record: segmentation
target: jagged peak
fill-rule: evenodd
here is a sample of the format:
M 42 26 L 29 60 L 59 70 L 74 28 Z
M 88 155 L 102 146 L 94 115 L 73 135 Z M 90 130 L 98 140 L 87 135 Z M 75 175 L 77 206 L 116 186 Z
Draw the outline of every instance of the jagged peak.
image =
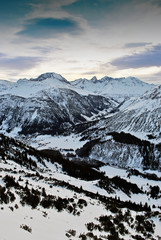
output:
M 100 79 L 101 82 L 106 81 L 112 80 L 113 78 L 108 76 L 104 76 L 104 77 Z
M 95 76 L 91 78 L 91 81 L 94 83 L 98 81 L 97 77 Z

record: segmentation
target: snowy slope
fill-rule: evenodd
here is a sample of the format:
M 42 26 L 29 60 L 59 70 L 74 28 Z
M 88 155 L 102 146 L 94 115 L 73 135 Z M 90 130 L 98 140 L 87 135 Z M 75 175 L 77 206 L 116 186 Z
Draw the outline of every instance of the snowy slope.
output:
M 116 165 L 120 167 L 147 168 L 152 169 L 154 168 L 161 169 L 161 152 L 160 148 L 161 138 L 161 86 L 159 86 L 151 90 L 135 100 L 134 100 L 125 108 L 119 112 L 105 118 L 101 120 L 97 121 L 91 126 L 84 128 L 84 130 L 82 126 L 82 138 L 88 142 L 77 151 L 78 155 L 87 159 L 95 159 L 111 165 Z
M 157 138 L 160 138 L 161 126 L 161 85 L 157 87 L 144 94 L 140 97 L 134 101 L 126 108 L 111 118 L 106 120 L 105 122 L 105 126 L 110 130 L 120 131 L 122 130 L 128 132 L 139 134 L 139 133 L 144 135 L 143 136 L 150 134 Z
M 152 142 L 156 143 L 161 141 L 161 134 L 160 136 L 161 128 L 161 85 L 145 93 L 141 96 L 136 99 L 129 101 L 129 104 L 124 106 L 122 110 L 110 116 L 110 115 L 93 125 L 90 129 L 91 134 L 95 135 L 95 129 L 97 129 L 98 135 L 101 137 L 109 132 L 113 132 L 114 131 L 118 132 L 123 131 L 128 133 L 128 132 L 142 139 L 148 140 L 148 138 Z
M 12 82 L 5 80 L 0 80 L 0 93 L 11 87 L 12 87 L 13 84 L 14 86 L 14 82 Z
M 160 214 L 160 199 L 161 195 L 157 190 L 161 188 L 160 181 L 160 174 L 156 172 L 154 177 L 154 172 L 148 173 L 137 172 L 137 177 L 134 171 L 121 170 L 107 166 L 101 167 L 98 172 L 104 171 L 104 175 L 100 175 L 101 179 L 90 180 L 71 176 L 70 171 L 75 169 L 75 174 L 79 173 L 74 164 L 72 170 L 69 165 L 70 172 L 64 172 L 62 163 L 57 161 L 56 155 L 50 163 L 49 157 L 34 149 L 1 135 L 0 140 L 1 145 L 0 158 L 1 163 L 0 168 L 0 213 L 1 239 L 12 240 L 10 239 L 41 240 L 45 238 L 49 240 L 68 239 L 76 240 L 91 239 L 123 239 L 127 240 L 132 239 L 157 239 L 157 236 L 161 236 Z M 87 166 L 89 173 L 96 170 Z M 153 179 L 149 180 L 153 175 Z
M 32 97 L 22 97 L 9 94 L 1 95 L 0 98 L 0 123 L 2 132 L 5 131 L 14 131 L 15 128 L 19 128 L 19 132 L 21 129 L 23 134 L 33 133 L 50 134 L 60 133 L 77 123 L 85 122 L 87 118 L 89 118 L 103 110 L 105 110 L 107 113 L 114 110 L 117 105 L 114 104 L 114 102 L 107 98 L 101 96 L 91 95 L 86 96 L 80 95 L 76 92 L 70 89 L 63 89 L 51 88 L 51 89 L 39 91 L 38 94 Z

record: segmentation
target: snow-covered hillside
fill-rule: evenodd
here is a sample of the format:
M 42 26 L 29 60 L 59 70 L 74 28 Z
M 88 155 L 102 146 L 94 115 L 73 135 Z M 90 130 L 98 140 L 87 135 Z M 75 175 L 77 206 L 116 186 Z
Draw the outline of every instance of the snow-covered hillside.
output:
M 148 137 L 146 136 L 148 135 L 152 135 L 151 137 L 155 139 L 161 139 L 161 85 L 147 92 L 135 100 L 129 105 L 124 109 L 110 118 L 107 118 L 103 123 L 101 122 L 97 124 L 101 126 L 104 124 L 105 128 L 109 131 L 123 131 L 132 133 L 139 137 L 144 138 Z
M 55 89 L 42 90 L 37 96 L 26 98 L 8 94 L 0 96 L 0 128 L 2 132 L 8 131 L 9 132 L 17 130 L 24 134 L 29 134 L 36 133 L 47 134 L 47 133 L 52 135 L 58 133 L 64 132 L 68 128 L 72 126 L 77 123 L 85 122 L 89 118 L 103 110 L 107 113 L 113 111 L 117 105 L 111 100 L 107 98 L 100 96 L 92 95 L 84 96 L 80 95 L 76 92 L 69 89 Z
M 114 165 L 125 168 L 131 167 L 144 169 L 144 168 L 161 170 L 161 151 L 160 147 L 161 141 L 161 86 L 159 86 L 151 90 L 135 100 L 121 111 L 94 122 L 90 125 L 82 125 L 78 127 L 75 127 L 75 131 L 79 132 L 79 136 L 85 141 L 84 146 L 79 146 L 75 154 L 87 161 L 92 161 L 92 159 L 101 161 L 107 164 Z
M 12 87 L 13 84 L 14 86 L 14 82 L 9 81 L 5 80 L 0 80 L 0 95 L 1 93 L 2 92 L 11 87 Z
M 0 135 L 0 159 L 1 163 L 0 168 L 0 213 L 1 239 L 7 239 L 42 240 L 45 238 L 49 240 L 68 239 L 76 240 L 93 239 L 116 239 L 120 240 L 139 239 L 147 239 L 151 240 L 156 239 L 161 236 L 160 211 L 160 199 L 161 195 L 160 188 L 160 173 L 156 172 L 140 172 L 136 170 L 120 170 L 117 168 L 106 166 L 96 168 L 85 163 L 81 164 L 75 163 L 63 158 L 58 152 L 50 151 L 42 152 L 7 137 Z

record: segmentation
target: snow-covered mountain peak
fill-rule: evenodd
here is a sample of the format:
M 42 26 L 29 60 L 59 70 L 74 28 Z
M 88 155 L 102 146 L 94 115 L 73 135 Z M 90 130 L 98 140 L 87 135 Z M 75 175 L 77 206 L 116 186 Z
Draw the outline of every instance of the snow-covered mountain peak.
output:
M 95 76 L 91 78 L 91 81 L 94 83 L 96 83 L 98 80 L 96 76 Z
M 129 85 L 132 84 L 130 85 L 136 86 L 134 85 L 140 86 L 144 86 L 142 87 L 147 86 L 149 85 L 150 86 L 151 85 L 152 87 L 156 87 L 155 86 L 154 84 L 149 84 L 144 82 L 137 78 L 130 76 L 126 78 L 121 78 L 121 81 Z
M 68 88 L 70 87 L 70 83 L 64 78 L 60 75 L 55 73 L 45 73 L 43 74 L 42 74 L 38 77 L 34 79 L 29 79 L 29 80 L 25 78 L 24 79 L 20 79 L 12 85 L 9 87 L 7 87 L 0 92 L 3 94 L 9 94 L 24 97 L 29 97 L 39 95 L 39 92 L 44 90 L 58 88 Z
M 108 76 L 106 76 L 102 78 L 98 81 L 103 82 L 107 82 L 111 80 L 112 80 L 114 79 Z
M 36 78 L 35 79 L 31 78 L 30 81 L 43 81 L 47 79 L 56 79 L 62 81 L 67 82 L 67 80 L 59 74 L 52 72 L 48 73 L 46 73 L 42 74 Z

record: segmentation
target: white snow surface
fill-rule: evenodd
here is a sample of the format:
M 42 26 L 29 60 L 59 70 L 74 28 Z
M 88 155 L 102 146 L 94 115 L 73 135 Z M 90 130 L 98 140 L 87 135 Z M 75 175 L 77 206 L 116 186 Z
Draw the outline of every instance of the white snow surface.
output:
M 72 134 L 67 136 L 60 135 L 56 136 L 46 135 L 39 135 L 32 141 L 31 139 L 30 145 L 40 150 L 43 149 L 59 149 L 57 150 L 64 149 L 71 149 L 75 150 L 83 146 L 87 141 L 80 141 L 81 137 L 82 136 Z
M 19 203 L 19 198 L 16 194 L 16 202 L 8 204 L 1 205 L 0 215 L 1 237 L 2 240 L 9 240 L 13 239 L 20 240 L 22 239 L 27 240 L 40 240 L 49 239 L 47 240 L 69 239 L 65 234 L 71 229 L 76 230 L 76 236 L 72 236 L 72 240 L 79 239 L 79 235 L 82 233 L 87 233 L 86 224 L 90 222 L 97 223 L 96 219 L 102 215 L 110 215 L 111 213 L 106 210 L 104 205 L 103 205 L 98 201 L 90 198 L 81 193 L 76 193 L 68 189 L 58 186 L 49 187 L 52 183 L 42 180 L 37 181 L 28 177 L 24 178 L 22 174 L 18 173 L 16 174 L 12 173 L 9 174 L 13 176 L 18 180 L 20 175 L 25 181 L 21 182 L 19 184 L 25 186 L 25 182 L 27 179 L 28 180 L 30 188 L 39 189 L 44 187 L 47 194 L 50 194 L 58 197 L 67 198 L 73 198 L 76 200 L 82 198 L 87 201 L 87 207 L 83 208 L 80 213 L 80 216 L 75 216 L 64 210 L 59 212 L 54 208 L 45 209 L 40 206 L 33 210 L 29 205 L 21 206 Z M 88 182 L 65 175 L 57 167 L 50 163 L 48 163 L 50 168 L 49 172 L 45 171 L 40 174 L 47 178 L 50 176 L 69 183 L 78 187 L 82 186 L 83 189 L 96 193 L 97 192 L 102 195 L 115 197 L 116 196 L 125 201 L 131 200 L 137 203 L 145 203 L 146 202 L 150 205 L 154 204 L 159 205 L 159 200 L 148 200 L 148 197 L 142 194 L 138 195 L 132 194 L 131 198 L 126 195 L 122 192 L 117 190 L 115 194 L 109 194 L 95 185 L 98 182 L 94 181 Z M 105 171 L 106 175 L 110 177 L 119 176 L 133 183 L 136 183 L 138 186 L 148 190 L 148 185 L 156 185 L 157 182 L 133 176 L 128 178 L 126 170 L 108 166 L 101 167 L 101 171 Z M 8 161 L 8 165 L 6 163 L 1 163 L 1 167 L 10 170 L 23 170 L 30 173 L 34 173 L 28 170 L 10 161 Z M 154 236 L 161 236 L 161 224 L 156 218 L 152 218 L 156 225 L 156 228 Z M 23 224 L 31 228 L 31 233 L 22 229 Z M 0 171 L 1 178 L 5 177 L 5 172 Z M 130 240 L 129 235 L 125 235 L 123 239 Z M 135 233 L 134 229 L 129 229 L 130 233 Z M 135 217 L 136 213 L 131 210 L 131 214 Z M 15 208 L 15 204 L 19 205 L 17 209 Z M 99 232 L 94 231 L 96 235 Z M 1 185 L 4 181 L 0 181 Z M 160 173 L 156 172 L 155 173 L 160 175 Z M 125 209 L 121 210 L 125 212 Z M 161 187 L 160 181 L 159 186 Z M 139 212 L 138 214 L 143 214 Z

